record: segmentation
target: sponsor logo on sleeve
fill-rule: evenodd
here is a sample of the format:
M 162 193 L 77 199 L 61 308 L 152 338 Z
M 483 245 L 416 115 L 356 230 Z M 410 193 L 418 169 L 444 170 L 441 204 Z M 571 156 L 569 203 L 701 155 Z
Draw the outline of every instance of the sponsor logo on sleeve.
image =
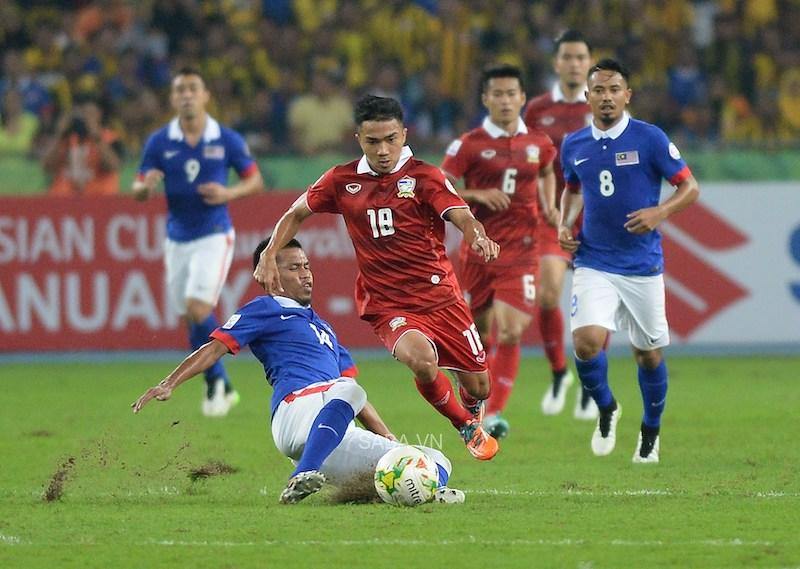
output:
M 456 156 L 460 149 L 462 145 L 462 141 L 459 139 L 457 139 L 452 141 L 446 150 L 446 154 L 450 156 Z
M 457 195 L 458 195 L 458 193 L 453 185 L 448 178 L 445 177 L 445 186 L 452 194 Z
M 620 166 L 633 165 L 639 164 L 639 158 L 638 151 L 634 151 L 618 152 L 615 155 L 615 162 L 616 166 Z
M 237 322 L 241 319 L 241 315 L 239 314 L 233 314 L 222 327 L 222 329 L 232 329 Z
M 677 160 L 681 159 L 681 155 L 680 152 L 674 143 L 670 142 L 668 148 L 669 155 L 674 159 Z
M 416 181 L 413 177 L 405 176 L 397 181 L 397 186 L 398 190 L 397 197 L 400 198 L 409 198 L 413 199 L 415 197 L 414 190 L 416 185 Z

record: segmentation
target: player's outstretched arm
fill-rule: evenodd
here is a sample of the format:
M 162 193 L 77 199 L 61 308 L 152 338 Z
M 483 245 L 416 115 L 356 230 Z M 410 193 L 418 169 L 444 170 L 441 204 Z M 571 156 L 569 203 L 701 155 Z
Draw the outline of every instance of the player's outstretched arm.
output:
M 221 184 L 215 182 L 211 182 L 198 185 L 198 191 L 203 197 L 204 204 L 213 205 L 219 205 L 237 199 L 258 193 L 264 190 L 264 184 L 263 177 L 257 169 L 254 173 L 240 180 L 237 184 L 227 187 Z
M 489 262 L 498 258 L 500 250 L 500 246 L 488 237 L 483 226 L 472 214 L 466 207 L 461 207 L 452 209 L 447 212 L 447 219 L 457 227 L 462 233 L 467 244 L 476 252 L 482 255 L 485 261 Z
M 357 416 L 364 428 L 374 433 L 389 439 L 397 441 L 397 439 L 384 422 L 372 404 L 367 400 L 362 410 Z
M 279 220 L 275 226 L 269 243 L 260 255 L 260 260 L 253 274 L 254 278 L 265 290 L 267 294 L 274 295 L 284 292 L 280 282 L 276 261 L 277 252 L 281 250 L 296 234 L 302 222 L 313 213 L 308 207 L 306 200 L 306 193 L 303 193 L 290 207 Z
M 184 382 L 209 368 L 221 357 L 228 352 L 228 348 L 220 340 L 212 339 L 184 359 L 182 363 L 157 385 L 149 389 L 135 402 L 131 405 L 134 413 L 138 413 L 144 405 L 153 399 L 164 401 L 170 398 L 174 389 Z
M 628 220 L 624 226 L 629 232 L 636 234 L 643 234 L 653 231 L 663 221 L 672 215 L 684 209 L 697 200 L 699 193 L 699 185 L 692 174 L 678 184 L 672 196 L 657 206 L 638 210 L 627 214 Z

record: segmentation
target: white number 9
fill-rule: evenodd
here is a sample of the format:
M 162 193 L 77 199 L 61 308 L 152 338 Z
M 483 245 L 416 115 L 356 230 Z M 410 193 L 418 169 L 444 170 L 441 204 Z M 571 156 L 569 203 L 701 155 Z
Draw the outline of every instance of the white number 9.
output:
M 190 184 L 196 179 L 200 171 L 200 164 L 198 160 L 194 159 L 186 160 L 184 167 L 185 172 L 187 176 L 187 180 Z

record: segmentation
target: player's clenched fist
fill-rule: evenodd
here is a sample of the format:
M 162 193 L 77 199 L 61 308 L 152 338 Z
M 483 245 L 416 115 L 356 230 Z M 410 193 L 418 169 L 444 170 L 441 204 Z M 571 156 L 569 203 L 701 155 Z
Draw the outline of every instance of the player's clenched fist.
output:
M 580 244 L 579 240 L 575 239 L 570 228 L 562 225 L 558 229 L 558 237 L 561 248 L 571 253 L 575 252 Z

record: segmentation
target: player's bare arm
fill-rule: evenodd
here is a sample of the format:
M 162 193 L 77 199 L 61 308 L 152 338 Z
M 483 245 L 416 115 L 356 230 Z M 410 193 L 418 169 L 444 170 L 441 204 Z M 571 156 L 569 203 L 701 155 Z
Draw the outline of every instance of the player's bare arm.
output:
M 636 234 L 643 234 L 652 231 L 663 221 L 672 215 L 684 209 L 695 201 L 699 195 L 699 186 L 694 176 L 690 175 L 688 178 L 679 183 L 673 195 L 658 206 L 641 209 L 627 214 L 628 220 L 624 226 L 629 232 Z
M 467 203 L 483 205 L 493 212 L 502 211 L 506 209 L 510 206 L 511 201 L 509 196 L 497 188 L 489 188 L 485 189 L 457 189 L 458 193 Z M 458 180 L 459 179 L 445 171 L 446 176 L 455 187 Z
M 583 208 L 583 196 L 579 189 L 566 188 L 562 195 L 561 208 L 561 216 L 558 227 L 558 237 L 561 248 L 573 254 L 578 248 L 581 242 L 574 238 L 571 230 L 578 216 Z
M 358 419 L 364 428 L 374 433 L 391 440 L 397 440 L 397 439 L 384 422 L 372 404 L 367 400 L 362 410 L 357 416 Z
M 303 193 L 281 217 L 274 228 L 268 245 L 260 255 L 260 260 L 253 274 L 254 278 L 265 290 L 267 294 L 274 295 L 284 292 L 279 276 L 276 260 L 277 254 L 296 234 L 302 222 L 313 213 L 308 207 L 306 200 L 306 193 Z
M 227 187 L 221 184 L 215 182 L 211 182 L 198 185 L 198 191 L 203 197 L 203 201 L 209 205 L 220 205 L 230 201 L 258 193 L 264 190 L 264 184 L 263 177 L 257 169 L 253 174 L 241 179 L 237 184 Z
M 538 187 L 539 191 L 539 197 L 542 208 L 543 215 L 549 225 L 553 227 L 557 227 L 560 219 L 560 212 L 556 203 L 556 180 L 554 168 L 552 162 L 539 171 Z
M 456 226 L 462 233 L 468 245 L 476 252 L 482 255 L 485 261 L 489 262 L 498 258 L 500 250 L 500 246 L 488 237 L 483 226 L 472 214 L 467 208 L 462 207 L 449 210 L 446 215 L 448 220 Z
M 213 339 L 185 358 L 182 363 L 157 385 L 149 389 L 131 405 L 134 413 L 138 413 L 150 400 L 155 399 L 159 401 L 165 401 L 169 399 L 174 389 L 184 382 L 209 368 L 221 357 L 228 352 L 228 348 L 220 341 Z
M 143 201 L 149 198 L 157 189 L 164 177 L 164 173 L 158 169 L 151 169 L 146 172 L 142 180 L 135 180 L 132 187 L 132 191 L 135 199 Z

